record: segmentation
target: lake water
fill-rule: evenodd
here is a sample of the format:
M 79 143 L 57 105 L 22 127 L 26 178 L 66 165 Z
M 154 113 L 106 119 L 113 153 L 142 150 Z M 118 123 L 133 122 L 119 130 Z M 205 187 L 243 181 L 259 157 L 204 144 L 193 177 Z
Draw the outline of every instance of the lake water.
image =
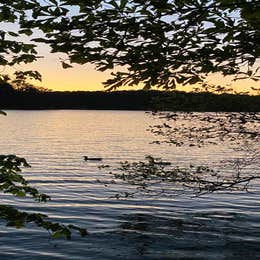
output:
M 180 164 L 211 162 L 218 162 L 229 155 L 230 151 L 227 147 L 191 148 L 177 148 L 170 146 L 150 144 L 154 137 L 146 130 L 153 121 L 144 111 L 95 111 L 51 110 L 49 111 L 7 111 L 9 116 L 0 118 L 0 154 L 15 154 L 26 158 L 33 168 L 24 170 L 25 177 L 35 186 L 52 197 L 52 201 L 44 204 L 39 204 L 28 199 L 13 200 L 11 196 L 1 194 L 1 204 L 17 205 L 24 210 L 46 213 L 53 220 L 67 224 L 71 223 L 79 225 L 88 229 L 89 235 L 83 238 L 74 233 L 71 241 L 61 240 L 52 240 L 47 232 L 34 226 L 19 230 L 1 225 L 0 238 L 0 259 L 198 259 L 260 259 L 260 187 L 256 184 L 252 193 L 239 192 L 233 193 L 210 194 L 197 197 L 186 194 L 175 197 L 162 196 L 152 197 L 142 195 L 132 198 L 118 200 L 110 197 L 117 192 L 124 189 L 124 185 L 118 184 L 104 185 L 104 182 L 111 182 L 111 176 L 107 171 L 97 169 L 101 162 L 84 162 L 83 155 L 103 157 L 103 164 L 117 165 L 118 162 L 126 160 L 141 160 L 149 154 Z

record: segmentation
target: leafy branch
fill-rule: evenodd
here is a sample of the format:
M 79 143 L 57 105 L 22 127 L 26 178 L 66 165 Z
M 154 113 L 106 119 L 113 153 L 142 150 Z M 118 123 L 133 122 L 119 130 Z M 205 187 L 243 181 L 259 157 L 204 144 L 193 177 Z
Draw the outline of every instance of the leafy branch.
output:
M 253 154 L 246 161 L 239 159 L 235 161 L 225 162 L 225 166 L 221 169 L 216 170 L 207 166 L 201 166 L 190 165 L 187 167 L 173 166 L 169 163 L 157 158 L 151 156 L 147 156 L 145 161 L 133 162 L 131 163 L 127 161 L 120 163 L 120 167 L 112 169 L 110 172 L 116 180 L 121 180 L 131 186 L 136 187 L 135 191 L 118 193 L 114 196 L 117 198 L 124 198 L 131 197 L 137 194 L 147 194 L 155 196 L 163 195 L 168 196 L 175 196 L 183 193 L 192 191 L 192 194 L 197 196 L 209 193 L 224 191 L 248 191 L 248 184 L 260 179 L 260 172 L 252 172 L 251 166 L 260 160 L 260 154 Z
M 248 143 L 258 143 L 260 136 L 259 128 L 260 122 L 260 113 L 255 112 L 245 113 L 247 112 L 233 113 L 217 112 L 213 113 L 175 112 L 154 112 L 150 114 L 158 121 L 158 124 L 149 127 L 149 131 L 159 138 L 155 143 L 166 143 L 178 146 L 186 145 L 191 146 L 202 146 L 208 144 L 217 144 L 221 142 L 229 142 L 229 144 L 234 144 L 242 146 L 241 142 Z
M 35 200 L 39 202 L 46 202 L 51 199 L 48 195 L 41 193 L 35 188 L 30 186 L 23 176 L 20 174 L 22 167 L 31 167 L 24 158 L 18 157 L 15 155 L 0 155 L 0 191 L 11 194 L 17 197 L 21 197 L 30 196 Z M 71 225 L 64 225 L 59 223 L 55 223 L 49 220 L 47 216 L 43 214 L 37 213 L 29 213 L 21 211 L 15 208 L 8 205 L 0 205 L 0 218 L 6 221 L 8 226 L 12 226 L 18 228 L 24 227 L 27 223 L 33 223 L 40 227 L 45 229 L 50 232 L 52 238 L 56 238 L 63 237 L 70 240 L 71 236 L 72 230 L 78 231 L 80 235 L 83 236 L 87 235 L 86 229 L 81 228 L 77 226 Z

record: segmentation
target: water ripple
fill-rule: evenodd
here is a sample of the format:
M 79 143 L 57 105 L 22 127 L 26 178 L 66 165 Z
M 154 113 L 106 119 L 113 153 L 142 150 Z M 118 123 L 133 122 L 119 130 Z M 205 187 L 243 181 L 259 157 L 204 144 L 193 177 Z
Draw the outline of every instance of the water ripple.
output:
M 209 150 L 194 150 L 153 145 L 149 143 L 152 137 L 146 130 L 152 121 L 144 112 L 118 111 L 8 111 L 8 116 L 1 126 L 1 153 L 14 153 L 27 158 L 33 168 L 25 169 L 25 176 L 32 185 L 51 195 L 52 201 L 45 204 L 39 204 L 28 199 L 14 199 L 9 195 L 1 194 L 2 203 L 16 205 L 26 211 L 47 213 L 53 220 L 80 225 L 89 229 L 90 235 L 85 238 L 81 238 L 75 235 L 71 241 L 51 241 L 48 233 L 33 226 L 20 230 L 1 225 L 0 238 L 0 259 L 132 259 L 260 259 L 260 187 L 256 185 L 254 193 L 213 194 L 195 198 L 188 194 L 172 198 L 162 197 L 153 198 L 142 196 L 125 200 L 110 199 L 115 193 L 126 188 L 123 183 L 111 184 L 111 176 L 98 170 L 99 162 L 84 162 L 83 155 L 103 157 L 103 164 L 116 165 L 119 161 L 130 160 L 142 160 L 146 155 L 151 154 L 176 163 L 203 163 L 209 160 L 220 161 L 224 148 Z

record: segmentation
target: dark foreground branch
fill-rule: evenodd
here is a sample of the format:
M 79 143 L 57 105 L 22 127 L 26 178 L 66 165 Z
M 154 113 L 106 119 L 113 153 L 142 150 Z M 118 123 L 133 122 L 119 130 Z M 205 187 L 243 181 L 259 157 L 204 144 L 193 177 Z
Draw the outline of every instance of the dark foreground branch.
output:
M 159 195 L 163 194 L 167 196 L 177 195 L 182 193 L 186 190 L 192 191 L 192 194 L 197 196 L 202 194 L 223 191 L 248 191 L 248 185 L 253 182 L 260 179 L 260 172 L 252 172 L 250 166 L 260 159 L 259 154 L 254 154 L 252 159 L 250 156 L 247 160 L 239 160 L 226 162 L 225 167 L 221 170 L 212 169 L 206 166 L 197 166 L 191 165 L 188 167 L 184 167 L 172 166 L 169 162 L 165 162 L 159 159 L 156 159 L 151 156 L 147 156 L 145 161 L 135 162 L 131 163 L 127 162 L 121 162 L 119 168 L 114 169 L 110 172 L 116 180 L 120 180 L 137 189 L 133 192 L 125 192 L 117 193 L 115 197 L 126 197 L 133 196 L 138 193 L 143 193 L 151 195 Z
M 31 167 L 24 158 L 21 158 L 14 155 L 0 155 L 0 191 L 11 194 L 17 197 L 21 197 L 30 196 L 35 200 L 39 202 L 46 202 L 51 199 L 48 195 L 40 193 L 36 188 L 30 186 L 23 176 L 19 173 L 22 167 Z M 37 226 L 47 230 L 51 234 L 52 238 L 58 238 L 63 237 L 70 240 L 71 236 L 72 230 L 76 230 L 82 236 L 88 235 L 86 229 L 81 228 L 73 225 L 64 225 L 59 223 L 51 222 L 46 215 L 38 213 L 29 213 L 21 211 L 15 208 L 8 205 L 0 205 L 0 219 L 1 219 L 7 222 L 7 226 L 10 226 L 18 228 L 25 227 L 27 224 L 32 223 L 36 224 Z

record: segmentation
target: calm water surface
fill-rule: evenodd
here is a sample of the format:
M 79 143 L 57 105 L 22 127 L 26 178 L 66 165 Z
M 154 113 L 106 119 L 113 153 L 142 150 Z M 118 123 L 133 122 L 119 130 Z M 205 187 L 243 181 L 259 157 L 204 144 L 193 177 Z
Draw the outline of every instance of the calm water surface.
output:
M 11 196 L 1 194 L 1 204 L 19 205 L 20 209 L 46 213 L 54 220 L 68 224 L 72 223 L 87 228 L 90 234 L 82 239 L 76 233 L 71 241 L 59 240 L 51 240 L 48 233 L 34 226 L 19 230 L 1 225 L 0 236 L 0 259 L 260 259 L 260 188 L 256 185 L 253 193 L 234 193 L 207 195 L 197 198 L 193 197 L 188 194 L 172 198 L 162 196 L 158 198 L 139 196 L 133 199 L 121 200 L 111 199 L 115 192 L 125 189 L 122 185 L 104 185 L 103 181 L 110 182 L 112 177 L 106 172 L 97 168 L 100 162 L 84 162 L 83 155 L 103 157 L 103 164 L 116 165 L 119 161 L 130 160 L 141 160 L 149 154 L 180 164 L 198 163 L 219 161 L 230 153 L 227 147 L 215 147 L 199 149 L 178 148 L 149 144 L 153 137 L 146 130 L 153 120 L 143 112 L 123 111 L 79 111 L 57 110 L 55 111 L 8 111 L 8 117 L 1 117 L 0 130 L 0 154 L 13 153 L 26 158 L 33 168 L 25 170 L 25 177 L 35 186 L 52 197 L 52 201 L 45 204 L 38 204 L 29 199 L 13 200 Z

